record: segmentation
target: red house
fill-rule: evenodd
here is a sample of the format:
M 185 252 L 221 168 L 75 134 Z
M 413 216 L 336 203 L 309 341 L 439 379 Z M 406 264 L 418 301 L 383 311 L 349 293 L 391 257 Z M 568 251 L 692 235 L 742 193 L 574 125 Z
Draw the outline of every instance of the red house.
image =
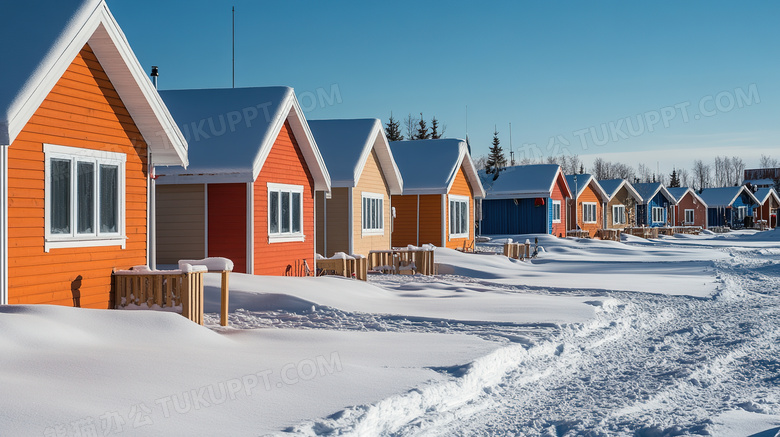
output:
M 150 188 L 149 169 L 152 164 L 187 166 L 187 143 L 145 73 L 104 0 L 50 2 L 4 2 L 2 10 L 0 57 L 5 61 L 0 84 L 0 304 L 51 304 L 105 309 L 112 307 L 111 290 L 111 271 L 148 263 L 150 252 Z
M 708 224 L 707 221 L 707 205 L 701 197 L 697 195 L 692 188 L 684 187 L 679 187 L 675 188 L 668 188 L 667 190 L 676 200 L 673 211 L 672 226 L 698 226 L 706 229 Z
M 774 188 L 761 188 L 754 193 L 759 202 L 759 206 L 756 210 L 755 217 L 756 220 L 765 220 L 769 228 L 775 228 L 777 225 L 777 217 L 778 209 L 780 206 L 780 198 Z
M 315 191 L 330 191 L 330 178 L 293 90 L 287 87 L 266 87 L 161 91 L 161 95 L 191 145 L 189 152 L 190 165 L 186 170 L 180 167 L 157 168 L 157 263 L 174 264 L 180 259 L 220 256 L 234 260 L 235 271 L 263 275 L 304 275 L 315 268 Z

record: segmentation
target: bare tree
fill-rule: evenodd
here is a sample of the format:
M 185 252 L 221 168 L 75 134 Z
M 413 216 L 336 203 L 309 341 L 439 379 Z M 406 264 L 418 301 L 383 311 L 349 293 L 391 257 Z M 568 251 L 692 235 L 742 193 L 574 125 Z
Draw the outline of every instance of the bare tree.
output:
M 632 167 L 626 164 L 622 163 L 616 163 L 611 166 L 611 174 L 608 176 L 611 178 L 619 178 L 628 180 L 633 181 L 636 176 L 636 173 Z
M 742 184 L 744 175 L 745 165 L 743 161 L 740 157 L 733 156 L 731 160 L 731 170 L 733 177 L 733 185 L 737 186 Z
M 563 156 L 566 168 L 565 174 L 575 174 L 579 173 L 580 168 L 582 164 L 582 162 L 579 157 L 575 153 L 567 158 Z
M 637 170 L 637 175 L 639 182 L 646 183 L 652 181 L 652 173 L 649 167 L 643 163 L 639 163 Z
M 677 175 L 680 182 L 680 186 L 683 187 L 689 187 L 692 181 L 691 182 L 690 174 L 687 169 L 679 169 Z
M 591 172 L 597 180 L 603 180 L 610 179 L 610 174 L 609 170 L 610 164 L 599 157 L 594 160 Z
M 406 132 L 406 137 L 408 140 L 412 140 L 416 139 L 417 128 L 419 120 L 410 113 L 404 121 L 404 125 Z
M 693 175 L 694 181 L 697 185 L 696 189 L 701 190 L 709 187 L 711 171 L 710 166 L 704 164 L 702 160 L 695 160 L 693 168 Z
M 760 160 L 760 168 L 775 168 L 780 167 L 780 162 L 776 159 L 771 158 L 771 156 L 762 154 Z
M 472 157 L 472 160 L 474 165 L 477 170 L 481 170 L 486 168 L 488 159 L 489 158 L 485 155 L 481 155 L 476 157 Z

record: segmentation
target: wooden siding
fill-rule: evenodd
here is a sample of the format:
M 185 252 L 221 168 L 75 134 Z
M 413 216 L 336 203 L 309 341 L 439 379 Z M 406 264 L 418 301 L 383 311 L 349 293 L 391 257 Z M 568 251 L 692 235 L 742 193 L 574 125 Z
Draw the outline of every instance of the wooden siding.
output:
M 156 185 L 156 198 L 157 264 L 177 264 L 180 259 L 200 259 L 206 256 L 205 239 L 205 190 L 203 184 L 189 184 L 185 185 Z
M 110 290 L 112 269 L 123 269 L 147 263 L 147 145 L 90 47 L 86 45 L 80 52 L 9 148 L 9 304 L 51 304 L 97 308 L 111 308 Z M 125 211 L 126 249 L 117 246 L 78 248 L 54 248 L 44 253 L 45 223 L 44 213 L 45 179 L 43 143 L 122 153 L 126 154 L 126 184 L 125 205 L 120 205 Z
M 557 182 L 553 185 L 553 189 L 551 195 L 551 200 L 557 200 L 561 202 L 561 219 L 560 223 L 552 223 L 552 217 L 551 213 L 547 216 L 551 224 L 550 229 L 550 234 L 560 237 L 565 237 L 567 230 L 567 219 L 568 215 L 566 198 L 564 196 L 565 178 L 563 174 L 559 174 Z
M 766 220 L 769 226 L 774 226 L 776 222 L 770 222 L 771 214 L 774 210 L 776 210 L 779 206 L 773 197 L 769 196 L 762 206 L 756 209 L 756 220 Z
M 247 273 L 247 183 L 242 183 L 207 184 L 208 200 L 208 257 L 226 257 L 234 262 L 234 272 Z
M 576 216 L 572 209 L 574 202 L 573 198 L 569 205 L 569 229 L 576 229 L 578 224 L 582 230 L 588 231 L 591 237 L 595 236 L 598 229 L 603 229 L 603 209 L 601 200 L 590 183 L 583 190 L 581 195 L 576 198 L 577 206 Z M 585 223 L 583 219 L 583 203 L 596 203 L 596 223 Z M 576 217 L 576 225 L 574 221 Z
M 636 225 L 636 200 L 630 195 L 626 186 L 623 186 L 613 198 L 608 202 L 605 213 L 606 213 L 606 220 L 605 229 L 622 229 Z M 613 214 L 613 206 L 618 206 L 621 205 L 625 207 L 626 217 L 626 224 L 615 224 Z
M 550 212 L 548 205 L 536 205 L 536 198 L 514 199 L 488 199 L 483 199 L 483 207 L 482 234 L 487 235 L 523 234 L 538 233 L 544 234 L 548 232 L 548 219 Z M 562 210 L 565 210 L 565 204 L 562 202 Z M 549 198 L 544 199 L 549 202 Z
M 336 252 L 349 252 L 348 239 L 349 231 L 348 227 L 349 205 L 349 188 L 332 188 L 331 193 L 331 199 L 326 199 L 327 207 L 323 208 L 323 202 L 325 198 L 325 192 L 316 193 L 317 199 L 317 252 L 327 257 L 331 256 Z M 327 223 L 325 223 L 325 215 L 327 215 Z M 324 245 L 327 238 L 327 246 Z
M 449 200 L 445 206 L 445 218 L 444 223 L 445 231 L 446 247 L 451 248 L 463 247 L 465 240 L 473 240 L 475 231 L 474 224 L 474 203 L 473 192 L 462 166 L 460 167 L 448 195 L 455 195 L 469 197 L 468 225 L 469 229 L 468 234 L 468 238 L 449 238 L 450 229 L 449 216 Z
M 392 247 L 403 247 L 411 245 L 433 244 L 441 247 L 442 239 L 441 212 L 443 195 L 435 195 L 398 195 L 392 196 L 392 203 L 396 208 L 396 217 L 392 237 Z M 419 198 L 419 244 L 417 239 L 418 229 L 417 216 L 418 196 Z
M 297 265 L 301 265 L 305 259 L 309 267 L 313 268 L 313 258 L 315 242 L 314 233 L 314 181 L 287 120 L 275 141 L 254 186 L 254 273 L 260 275 L 284 275 L 289 272 L 294 272 Z M 303 230 L 306 239 L 301 242 L 280 242 L 270 243 L 268 233 L 268 183 L 277 183 L 303 186 Z
M 356 186 L 353 190 L 352 200 L 353 210 L 353 253 L 365 255 L 372 250 L 385 250 L 390 249 L 392 224 L 391 211 L 391 199 L 389 187 L 379 164 L 378 157 L 373 149 L 367 160 Z M 384 235 L 363 235 L 362 228 L 362 192 L 381 194 L 383 197 Z
M 706 227 L 707 208 L 700 202 L 688 191 L 680 200 L 677 205 L 674 206 L 675 211 L 674 224 L 675 226 L 688 225 Z M 685 210 L 694 209 L 694 220 L 693 224 L 685 223 Z

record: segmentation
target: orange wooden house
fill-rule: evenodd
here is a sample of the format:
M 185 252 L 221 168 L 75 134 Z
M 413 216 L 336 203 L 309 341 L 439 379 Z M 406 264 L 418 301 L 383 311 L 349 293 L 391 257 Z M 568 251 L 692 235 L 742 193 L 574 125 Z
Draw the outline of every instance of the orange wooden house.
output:
M 315 268 L 315 191 L 330 191 L 330 177 L 293 90 L 287 87 L 262 87 L 160 91 L 162 96 L 189 143 L 189 168 L 157 168 L 157 263 L 174 264 L 181 259 L 209 257 L 225 257 L 233 260 L 236 272 L 270 275 L 302 275 Z
M 392 212 L 391 196 L 402 194 L 403 182 L 380 121 L 376 119 L 339 119 L 335 120 L 310 120 L 309 124 L 332 179 L 332 188 L 330 196 L 323 192 L 317 193 L 317 252 L 328 257 L 337 252 L 366 255 L 373 250 L 387 250 L 391 248 Z
M 148 263 L 150 244 L 149 165 L 187 165 L 187 143 L 136 58 L 117 23 L 103 0 L 48 2 L 43 15 L 38 2 L 16 2 L 3 4 L 0 55 L 6 62 L 0 83 L 0 274 L 0 304 L 51 304 L 97 308 L 111 308 L 111 271 Z
M 430 244 L 441 247 L 457 248 L 474 239 L 475 219 L 475 199 L 484 199 L 485 193 L 464 141 L 459 139 L 434 139 L 430 140 L 402 141 L 390 143 L 393 155 L 403 178 L 403 195 L 392 196 L 396 215 L 393 223 L 392 244 L 397 247 Z
M 567 213 L 569 225 L 569 229 L 579 229 L 587 231 L 591 237 L 595 237 L 598 230 L 604 229 L 604 206 L 609 201 L 609 197 L 594 177 L 589 174 L 579 174 L 577 175 L 566 175 L 566 181 L 574 196 L 567 206 Z

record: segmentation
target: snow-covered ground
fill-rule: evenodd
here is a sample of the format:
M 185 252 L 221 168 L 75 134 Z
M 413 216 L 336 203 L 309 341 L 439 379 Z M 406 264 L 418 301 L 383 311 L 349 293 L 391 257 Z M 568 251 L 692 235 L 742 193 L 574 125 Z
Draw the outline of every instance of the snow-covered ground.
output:
M 720 235 L 678 236 L 649 241 L 633 238 L 621 243 L 536 236 L 544 249 L 533 261 L 516 261 L 491 253 L 467 254 L 437 248 L 440 276 L 370 276 L 368 283 L 338 278 L 274 278 L 232 274 L 230 328 L 218 327 L 219 275 L 207 275 L 207 328 L 199 327 L 175 314 L 145 311 L 101 311 L 43 306 L 0 306 L 0 383 L 0 434 L 48 436 L 135 435 L 550 435 L 664 435 L 775 436 L 780 428 L 780 231 L 758 233 L 746 231 Z M 501 251 L 498 243 L 482 244 L 484 252 Z M 530 236 L 508 236 L 521 242 Z

